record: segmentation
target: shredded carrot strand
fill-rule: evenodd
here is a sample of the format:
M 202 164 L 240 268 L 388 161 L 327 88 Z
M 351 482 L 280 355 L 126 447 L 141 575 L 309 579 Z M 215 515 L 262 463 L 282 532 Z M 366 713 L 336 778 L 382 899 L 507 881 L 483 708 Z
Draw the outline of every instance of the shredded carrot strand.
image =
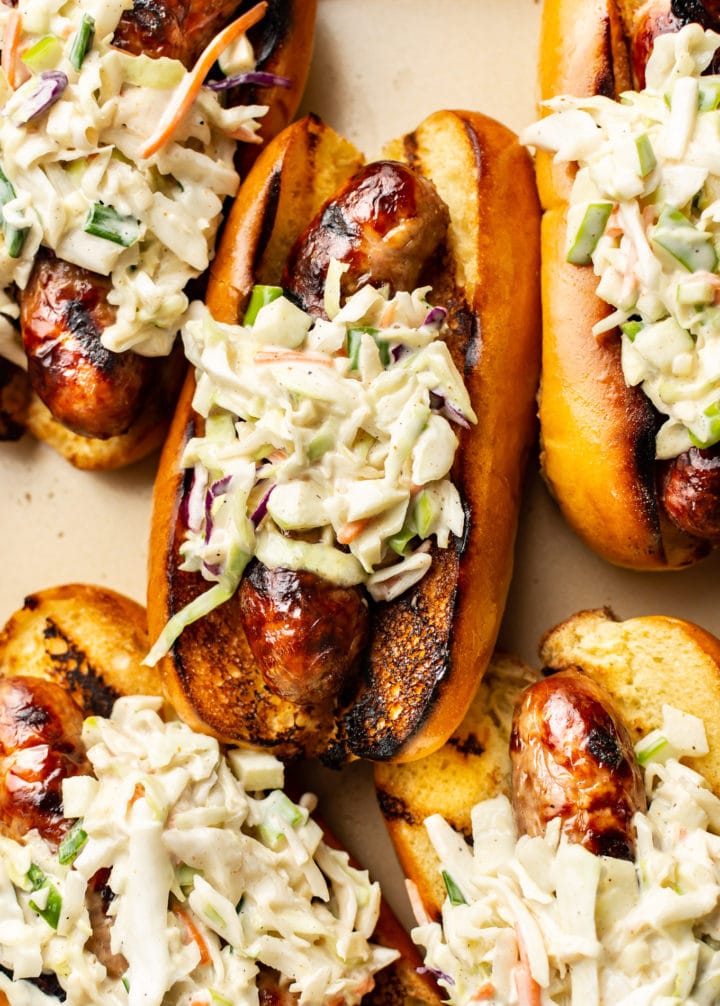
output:
M 196 944 L 200 951 L 200 965 L 206 965 L 211 963 L 211 955 L 207 944 L 200 931 L 194 922 L 189 912 L 179 905 L 174 905 L 174 911 L 177 916 L 184 924 L 190 937 Z
M 480 1002 L 493 999 L 496 991 L 494 985 L 489 981 L 484 983 L 475 991 L 471 997 L 471 1000 Z
M 541 988 L 532 975 L 526 947 L 520 929 L 517 924 L 515 928 L 520 961 L 517 969 L 516 982 L 519 1006 L 541 1006 Z
M 268 6 L 266 0 L 262 0 L 248 12 L 232 22 L 213 39 L 201 54 L 191 71 L 187 74 L 174 93 L 159 122 L 155 131 L 138 150 L 140 158 L 148 158 L 158 151 L 170 139 L 198 95 L 208 73 L 222 52 L 237 38 L 263 18 Z
M 19 47 L 22 25 L 21 13 L 14 7 L 7 15 L 5 36 L 3 40 L 1 63 L 10 87 L 14 89 L 20 84 Z
M 291 350 L 262 350 L 255 353 L 253 359 L 255 363 L 291 363 L 295 362 L 300 363 L 312 363 L 332 367 L 333 363 L 332 359 L 326 356 L 315 354 L 309 352 L 305 353 Z
M 337 539 L 340 544 L 349 544 L 355 540 L 362 532 L 368 524 L 368 519 L 359 519 L 357 520 L 348 522 L 341 527 L 337 533 Z

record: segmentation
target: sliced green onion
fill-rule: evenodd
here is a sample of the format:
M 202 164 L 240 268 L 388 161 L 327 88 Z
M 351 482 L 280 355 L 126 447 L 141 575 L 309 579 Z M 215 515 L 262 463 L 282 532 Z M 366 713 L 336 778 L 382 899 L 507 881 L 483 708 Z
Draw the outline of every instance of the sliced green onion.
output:
M 467 902 L 461 891 L 452 877 L 447 871 L 443 870 L 442 877 L 451 905 L 456 906 L 456 905 L 467 904 Z
M 70 829 L 61 842 L 58 848 L 58 857 L 60 864 L 65 865 L 72 863 L 77 856 L 87 839 L 87 834 L 83 828 L 80 819 Z
M 572 264 L 580 266 L 591 264 L 591 257 L 604 231 L 613 207 L 611 202 L 589 203 L 567 255 L 567 261 Z
M 704 425 L 704 438 L 694 434 L 691 429 L 689 432 L 691 440 L 695 446 L 702 449 L 711 447 L 720 441 L 720 399 L 706 408 L 703 413 L 703 417 L 706 421 Z
M 698 111 L 711 111 L 717 109 L 720 104 L 720 81 L 715 80 L 713 81 L 701 81 L 699 85 L 698 98 Z
M 10 258 L 19 258 L 29 228 L 18 229 L 8 224 L 3 214 L 2 228 L 7 252 Z M 7 203 L 14 199 L 16 194 L 12 184 L 0 168 L 0 212 Z
M 637 760 L 640 766 L 643 767 L 668 745 L 668 739 L 659 731 L 653 731 L 640 741 L 635 748 Z
M 638 320 L 631 320 L 621 325 L 621 330 L 628 338 L 632 342 L 634 341 L 637 335 L 642 329 L 644 327 L 642 322 Z
M 112 207 L 96 202 L 89 211 L 85 222 L 84 229 L 86 233 L 112 241 L 127 248 L 139 239 L 139 226 L 138 221 L 131 217 L 123 217 Z
M 644 178 L 652 172 L 657 165 L 657 161 L 652 146 L 651 142 L 647 134 L 642 134 L 636 138 L 635 142 L 640 166 L 641 176 Z
M 86 56 L 93 44 L 95 29 L 95 20 L 90 14 L 83 14 L 80 26 L 74 37 L 69 56 L 70 63 L 76 70 L 80 70 Z
M 359 361 L 359 353 L 363 334 L 368 334 L 372 336 L 378 348 L 380 356 L 381 363 L 384 368 L 388 366 L 390 362 L 390 348 L 387 340 L 380 338 L 378 329 L 370 326 L 358 326 L 347 329 L 346 349 L 351 362 L 351 369 L 358 369 Z
M 414 514 L 414 522 L 419 536 L 423 539 L 427 538 L 430 530 L 437 516 L 438 511 L 436 503 L 430 494 L 423 489 L 415 498 L 413 510 Z
M 261 308 L 282 296 L 283 292 L 282 287 L 263 284 L 256 284 L 252 289 L 246 311 L 243 320 L 243 324 L 247 326 L 253 325 Z
M 718 262 L 716 251 L 710 234 L 700 230 L 679 210 L 672 208 L 666 208 L 661 213 L 657 224 L 651 232 L 651 239 L 653 243 L 663 249 L 689 272 L 701 271 L 714 272 Z
M 58 36 L 50 34 L 44 36 L 22 53 L 21 60 L 30 70 L 36 73 L 56 67 L 62 56 L 63 43 Z
M 31 864 L 27 877 L 33 891 L 39 891 L 47 888 L 47 899 L 43 909 L 31 899 L 29 905 L 52 929 L 57 929 L 62 905 L 62 898 L 56 887 L 50 882 L 42 870 L 35 864 Z
M 406 522 L 405 526 L 395 535 L 391 536 L 388 540 L 389 547 L 397 554 L 401 556 L 405 554 L 409 542 L 416 537 L 417 533 L 414 525 Z

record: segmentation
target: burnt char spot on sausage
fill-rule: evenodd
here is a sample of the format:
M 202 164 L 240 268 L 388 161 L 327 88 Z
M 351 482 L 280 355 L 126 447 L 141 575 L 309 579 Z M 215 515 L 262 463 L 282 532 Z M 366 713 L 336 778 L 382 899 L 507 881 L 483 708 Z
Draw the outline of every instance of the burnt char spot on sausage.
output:
M 711 0 L 671 0 L 671 11 L 682 24 L 697 22 L 705 28 L 716 30 L 720 27 L 720 4 Z
M 121 359 L 120 354 L 114 353 L 105 348 L 100 339 L 101 331 L 95 323 L 86 303 L 76 298 L 62 305 L 62 312 L 68 328 L 81 345 L 88 361 L 110 375 Z
M 616 736 L 611 732 L 597 726 L 590 730 L 587 741 L 588 750 L 599 763 L 613 769 L 618 768 L 622 762 L 623 754 Z

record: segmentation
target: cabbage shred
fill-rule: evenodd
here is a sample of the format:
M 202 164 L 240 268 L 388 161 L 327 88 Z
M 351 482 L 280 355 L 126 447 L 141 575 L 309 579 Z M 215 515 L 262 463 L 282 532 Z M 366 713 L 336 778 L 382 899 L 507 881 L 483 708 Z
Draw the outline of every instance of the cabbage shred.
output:
M 49 1006 L 59 1001 L 28 981 L 46 971 L 56 974 L 69 1006 L 192 1006 L 203 1003 L 257 1006 L 261 969 L 275 972 L 278 986 L 305 1004 L 357 1003 L 372 986 L 376 972 L 396 958 L 397 952 L 369 943 L 379 914 L 380 890 L 365 873 L 350 866 L 347 854 L 328 847 L 310 813 L 315 801 L 308 795 L 295 804 L 282 791 L 283 765 L 267 753 L 232 750 L 225 757 L 214 739 L 194 733 L 183 722 L 162 720 L 158 698 L 136 697 L 118 700 L 109 719 L 90 717 L 82 732 L 94 775 L 70 778 L 63 785 L 65 814 L 80 821 L 62 855 L 32 830 L 21 843 L 0 837 L 0 966 L 0 988 L 14 1006 Z M 111 950 L 125 957 L 128 967 L 122 978 L 111 978 L 86 943 L 92 930 L 85 897 L 99 871 L 109 870 Z
M 38 248 L 45 245 L 66 261 L 112 278 L 109 302 L 116 307 L 116 321 L 101 334 L 103 344 L 112 351 L 133 350 L 145 355 L 166 355 L 172 345 L 189 302 L 184 291 L 189 280 L 206 270 L 211 257 L 224 199 L 235 194 L 239 180 L 233 164 L 236 135 L 252 136 L 265 106 L 239 106 L 225 110 L 213 92 L 205 87 L 172 137 L 156 154 L 143 160 L 137 153 L 158 122 L 172 93 L 188 73 L 178 60 L 129 55 L 111 47 L 113 34 L 124 10 L 132 5 L 124 0 L 53 3 L 48 0 L 18 0 L 21 31 L 18 47 L 21 82 L 13 91 L 4 72 L 0 71 L 0 168 L 9 187 L 2 199 L 4 241 L 0 241 L 0 336 L 9 341 L 18 312 L 13 292 L 26 286 Z M 4 40 L 14 8 L 0 4 L 0 46 Z M 99 232 L 91 220 L 100 213 L 111 220 L 110 234 Z M 24 235 L 20 249 L 16 235 Z
M 551 822 L 543 837 L 517 836 L 510 801 L 502 795 L 472 808 L 472 845 L 436 814 L 424 822 L 444 872 L 462 897 L 447 897 L 438 924 L 420 916 L 411 937 L 424 950 L 426 966 L 436 975 L 452 1006 L 477 1002 L 506 1006 L 524 1003 L 529 982 L 540 1006 L 709 1006 L 720 1001 L 720 802 L 700 775 L 680 760 L 707 752 L 703 721 L 665 706 L 663 728 L 637 746 L 642 752 L 649 811 L 634 815 L 637 838 L 636 863 L 596 856 L 561 836 L 559 818 Z
M 703 75 L 720 43 L 720 35 L 690 23 L 679 32 L 659 35 L 648 63 L 644 91 L 623 93 L 617 102 L 601 96 L 584 97 L 560 96 L 545 102 L 551 114 L 526 129 L 520 138 L 527 144 L 555 152 L 555 161 L 578 164 L 568 212 L 567 259 L 575 264 L 590 264 L 598 278 L 597 295 L 614 308 L 593 330 L 598 339 L 620 326 L 623 374 L 628 385 L 641 387 L 664 420 L 655 439 L 657 458 L 672 458 L 693 446 L 706 448 L 720 441 L 720 104 L 720 75 Z

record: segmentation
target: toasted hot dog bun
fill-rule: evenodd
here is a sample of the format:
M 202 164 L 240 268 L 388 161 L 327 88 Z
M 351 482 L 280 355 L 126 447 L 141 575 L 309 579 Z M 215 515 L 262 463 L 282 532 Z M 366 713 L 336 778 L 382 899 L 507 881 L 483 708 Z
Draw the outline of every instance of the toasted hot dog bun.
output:
M 648 616 L 619 620 L 608 608 L 578 612 L 546 633 L 538 650 L 545 674 L 577 670 L 601 686 L 612 702 L 634 742 L 663 723 L 662 708 L 664 703 L 703 719 L 710 753 L 686 762 L 704 777 L 715 793 L 720 793 L 720 727 L 710 711 L 720 699 L 720 640 L 693 623 L 665 616 Z M 417 886 L 423 904 L 431 915 L 439 916 L 446 893 L 439 871 L 439 862 L 422 823 L 430 814 L 439 813 L 456 829 L 471 839 L 470 811 L 475 803 L 502 793 L 510 796 L 510 765 L 509 745 L 513 708 L 523 688 L 541 676 L 507 655 L 496 655 L 467 717 L 442 750 L 412 765 L 376 765 L 374 771 L 378 799 L 404 872 Z
M 655 450 L 656 417 L 650 402 L 639 388 L 627 388 L 621 367 L 619 338 L 613 332 L 596 339 L 591 327 L 611 310 L 595 294 L 597 279 L 591 268 L 573 266 L 565 260 L 566 213 L 573 172 L 568 165 L 553 165 L 551 153 L 537 152 L 538 186 L 543 206 L 542 245 L 543 351 L 539 413 L 541 429 L 541 467 L 549 488 L 569 524 L 594 551 L 616 565 L 643 570 L 667 569 L 687 566 L 708 553 L 709 546 L 675 528 L 666 517 L 658 495 Z M 614 98 L 631 86 L 627 33 L 634 17 L 640 17 L 640 5 L 624 3 L 622 18 L 614 0 L 553 0 L 543 5 L 538 76 L 541 101 L 560 94 L 580 96 L 599 94 Z
M 80 435 L 59 422 L 40 398 L 26 387 L 23 403 L 14 410 L 14 421 L 38 439 L 46 443 L 77 468 L 91 470 L 108 470 L 124 467 L 146 456 L 161 446 L 166 436 L 185 373 L 184 359 L 179 344 L 173 355 L 160 363 L 141 412 L 125 432 L 104 438 Z M 258 133 L 261 143 L 239 143 L 236 161 L 241 177 L 246 173 L 264 145 L 294 118 L 305 87 L 312 57 L 317 4 L 317 0 L 270 0 L 265 17 L 247 33 L 254 47 L 257 70 L 289 79 L 289 86 L 258 87 L 250 84 L 243 88 L 241 100 L 247 104 L 268 105 L 268 111 L 261 121 Z
M 389 157 L 406 162 L 433 183 L 449 210 L 450 222 L 444 268 L 432 281 L 434 302 L 447 305 L 464 326 L 450 349 L 464 375 L 479 422 L 463 434 L 453 477 L 468 510 L 466 540 L 434 552 L 433 566 L 421 582 L 395 601 L 372 608 L 371 637 L 361 677 L 346 700 L 302 707 L 269 691 L 257 668 L 240 625 L 237 596 L 185 629 L 162 664 L 169 695 L 183 719 L 226 740 L 271 747 L 284 755 L 320 756 L 333 764 L 354 758 L 401 761 L 416 759 L 441 746 L 465 713 L 490 658 L 508 588 L 523 472 L 535 430 L 535 392 L 539 360 L 538 205 L 530 162 L 511 130 L 475 112 L 439 111 L 388 149 Z M 207 303 L 217 319 L 231 323 L 240 319 L 253 283 L 278 283 L 289 251 L 320 205 L 363 164 L 360 153 L 315 117 L 308 117 L 287 128 L 260 156 L 237 197 L 211 275 Z M 208 586 L 200 576 L 178 570 L 178 548 L 184 530 L 179 519 L 183 479 L 178 463 L 183 446 L 196 428 L 191 406 L 193 378 L 188 379 L 161 460 L 154 496 L 148 604 L 150 635 L 155 639 L 171 616 Z
M 84 716 L 94 715 L 109 716 L 114 700 L 123 695 L 143 694 L 162 695 L 162 682 L 158 671 L 142 664 L 148 647 L 145 609 L 135 601 L 106 587 L 80 583 L 70 583 L 40 590 L 26 597 L 21 608 L 12 614 L 0 631 L 0 679 L 16 676 L 37 677 L 58 684 L 73 697 Z M 400 950 L 401 958 L 378 973 L 374 988 L 362 1001 L 373 1006 L 399 1006 L 403 1004 L 439 1006 L 441 999 L 432 977 L 417 972 L 421 962 L 417 949 L 387 903 L 383 901 L 374 936 L 375 942 Z M 336 849 L 341 847 L 324 822 L 325 840 Z M 9 1003 L 4 993 L 0 991 L 0 1006 Z M 172 717 L 173 711 L 168 703 L 165 714 Z

